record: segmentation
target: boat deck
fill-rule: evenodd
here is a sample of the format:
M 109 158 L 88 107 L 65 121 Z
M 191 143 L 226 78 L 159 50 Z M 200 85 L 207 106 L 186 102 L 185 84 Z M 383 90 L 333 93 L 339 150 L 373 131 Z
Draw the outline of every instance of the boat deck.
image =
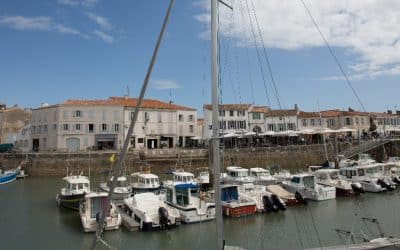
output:
M 139 231 L 139 223 L 135 221 L 132 217 L 128 216 L 122 209 L 123 208 L 117 207 L 117 211 L 121 216 L 122 220 L 122 224 L 127 230 L 132 232 L 133 231 Z

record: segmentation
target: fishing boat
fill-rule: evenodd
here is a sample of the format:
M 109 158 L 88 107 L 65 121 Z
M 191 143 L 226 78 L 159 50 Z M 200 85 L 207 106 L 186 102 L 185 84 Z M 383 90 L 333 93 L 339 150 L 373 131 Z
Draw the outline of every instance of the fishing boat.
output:
M 153 193 L 149 192 L 147 193 L 140 193 L 128 198 L 124 199 L 123 204 L 123 210 L 138 223 L 140 230 L 145 231 L 153 230 L 158 229 L 165 229 L 180 225 L 180 214 L 178 209 L 168 206 L 161 200 L 159 196 Z
M 174 208 L 178 210 L 181 218 L 181 221 L 185 223 L 194 223 L 198 222 L 211 220 L 215 219 L 215 204 L 212 202 L 206 199 L 205 194 L 199 192 L 199 186 L 192 183 L 170 183 L 165 185 L 166 191 L 166 203 L 169 207 Z
M 135 172 L 137 173 L 132 173 L 131 176 L 133 178 L 131 184 L 132 190 L 134 193 L 155 192 L 159 191 L 161 187 L 160 183 L 159 178 L 158 176 L 149 172 Z
M 56 200 L 57 204 L 61 207 L 67 208 L 75 210 L 79 210 L 79 204 L 86 194 L 90 192 L 90 183 L 89 178 L 80 174 L 81 175 L 72 175 L 64 177 L 63 180 L 65 183 L 65 185 L 56 196 Z
M 250 168 L 249 171 L 249 177 L 252 178 L 253 178 L 253 182 L 254 184 L 263 185 L 271 185 L 276 184 L 276 178 L 275 178 L 271 175 L 269 170 L 262 168 L 256 167 L 258 168 Z
M 338 169 L 319 169 L 314 172 L 314 173 L 317 183 L 323 185 L 333 187 L 336 189 L 336 196 L 351 196 L 360 194 L 363 190 L 363 189 L 360 183 L 347 180 L 340 176 L 339 171 Z
M 197 187 L 198 183 L 195 179 L 195 177 L 193 173 L 187 172 L 182 169 L 171 172 L 173 176 L 172 180 L 169 180 L 164 183 L 164 185 L 170 185 L 168 186 L 179 184 L 191 184 Z
M 109 207 L 107 207 L 107 201 L 108 193 L 104 192 L 91 192 L 87 193 L 82 201 L 79 209 L 81 221 L 84 232 L 95 232 L 97 228 L 102 215 L 102 213 L 106 213 L 104 224 L 104 230 L 117 230 L 121 224 L 122 220 L 116 209 L 115 203 L 111 202 Z
M 241 197 L 248 198 L 249 200 L 253 200 L 256 204 L 257 212 L 278 212 L 279 210 L 286 211 L 286 205 L 284 201 L 278 196 L 266 190 L 266 186 L 262 185 L 255 185 L 251 183 L 247 183 L 249 184 L 244 184 L 238 187 L 239 195 Z
M 122 204 L 122 202 L 124 198 L 128 198 L 132 192 L 132 187 L 128 184 L 127 179 L 125 176 L 118 176 L 117 179 L 115 187 L 113 193 L 113 199 L 117 204 L 118 205 Z M 99 186 L 101 191 L 109 192 L 111 183 L 113 180 L 113 175 L 108 182 L 101 182 Z
M 400 184 L 400 158 L 398 157 L 390 157 L 387 162 L 382 164 L 381 167 L 381 171 L 384 176 L 388 176 L 391 180 L 397 184 Z
M 359 165 L 355 164 L 350 166 L 344 167 L 339 170 L 340 175 L 345 179 L 356 182 L 360 183 L 365 192 L 380 192 L 388 190 L 393 190 L 396 188 L 391 183 L 384 178 L 381 172 L 378 164 L 364 165 Z
M 226 175 L 224 175 L 223 182 L 226 184 L 238 184 L 238 185 L 246 183 L 253 183 L 254 179 L 249 176 L 249 170 L 238 166 L 229 166 L 227 167 L 226 168 Z
M 303 199 L 307 199 L 316 201 L 320 201 L 332 199 L 336 199 L 336 189 L 333 187 L 322 185 L 317 183 L 314 175 L 307 173 L 292 175 L 291 179 L 287 181 L 282 182 L 283 187 L 290 192 L 295 193 L 299 193 Z
M 239 196 L 238 185 L 228 184 L 224 184 L 226 185 L 221 185 L 221 203 L 222 207 L 223 215 L 230 217 L 239 217 L 251 215 L 257 213 L 257 208 L 256 203 L 253 199 L 243 196 Z

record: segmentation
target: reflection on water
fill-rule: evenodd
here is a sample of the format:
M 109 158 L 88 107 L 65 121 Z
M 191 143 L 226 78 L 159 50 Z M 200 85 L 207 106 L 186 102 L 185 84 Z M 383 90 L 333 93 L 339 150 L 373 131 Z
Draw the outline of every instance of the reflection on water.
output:
M 362 223 L 360 217 L 371 217 L 378 218 L 383 228 L 388 235 L 400 235 L 400 227 L 398 211 L 400 211 L 399 191 L 380 194 L 365 194 L 359 197 L 351 198 L 339 198 L 335 200 L 319 202 L 310 202 L 308 206 L 291 208 L 284 212 L 257 215 L 244 218 L 224 220 L 225 238 L 230 245 L 237 245 L 247 249 L 295 249 L 341 244 L 348 238 L 341 239 L 333 229 L 337 228 L 349 230 L 353 228 L 355 232 L 368 232 Z M 61 184 L 61 180 L 57 178 L 30 178 L 7 185 L 0 186 L 0 198 L 2 206 L 0 217 L 0 238 L 3 249 L 90 249 L 95 235 L 83 233 L 80 222 L 79 213 L 72 211 L 58 208 L 55 201 L 55 196 Z M 105 240 L 117 249 L 215 249 L 215 222 L 205 222 L 199 224 L 185 225 L 169 230 L 157 232 L 129 232 L 123 229 L 105 234 Z M 107 249 L 99 243 L 97 249 Z M 375 227 L 370 227 L 376 233 Z

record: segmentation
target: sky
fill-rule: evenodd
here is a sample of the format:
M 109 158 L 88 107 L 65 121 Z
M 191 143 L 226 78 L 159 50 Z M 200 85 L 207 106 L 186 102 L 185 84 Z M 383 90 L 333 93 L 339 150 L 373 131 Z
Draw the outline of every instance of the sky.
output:
M 400 109 L 399 95 L 400 55 L 400 0 L 351 0 L 323 1 L 303 0 L 225 0 L 233 7 L 233 11 L 220 4 L 219 8 L 220 98 L 222 103 L 251 103 L 257 105 L 267 105 L 273 108 L 292 108 L 296 103 L 302 110 L 313 111 L 336 108 L 361 110 L 363 105 L 368 111 L 383 111 L 389 109 Z M 37 107 L 42 103 L 56 104 L 68 99 L 102 99 L 126 94 L 128 87 L 130 96 L 138 96 L 168 4 L 168 0 L 120 0 L 116 1 L 96 0 L 1 0 L 0 5 L 0 102 L 23 107 Z M 151 77 L 146 97 L 158 99 L 197 108 L 201 117 L 202 105 L 210 102 L 210 79 L 209 0 L 175 0 L 170 19 Z M 360 104 L 325 43 L 325 38 L 360 99 Z M 320 34 L 308 13 L 307 8 L 320 30 Z

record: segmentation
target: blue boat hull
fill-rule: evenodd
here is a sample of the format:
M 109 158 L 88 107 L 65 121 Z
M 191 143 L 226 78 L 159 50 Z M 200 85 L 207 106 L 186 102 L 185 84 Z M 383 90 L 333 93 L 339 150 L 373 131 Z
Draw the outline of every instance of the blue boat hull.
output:
M 17 173 L 15 172 L 11 173 L 8 173 L 0 175 L 0 184 L 4 184 L 9 183 L 15 181 L 17 177 Z

